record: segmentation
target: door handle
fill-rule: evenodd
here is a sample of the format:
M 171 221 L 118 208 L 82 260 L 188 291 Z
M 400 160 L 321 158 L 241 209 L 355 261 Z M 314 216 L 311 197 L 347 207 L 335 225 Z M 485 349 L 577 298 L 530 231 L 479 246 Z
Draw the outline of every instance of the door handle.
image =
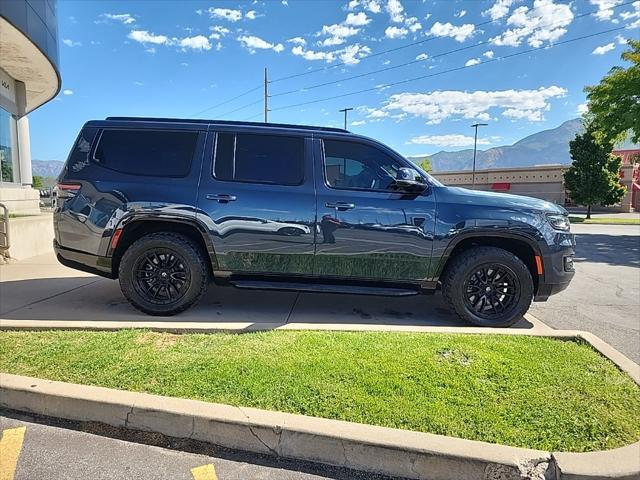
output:
M 235 195 L 221 194 L 207 194 L 206 197 L 207 200 L 214 200 L 219 202 L 220 203 L 226 203 L 237 200 L 237 197 Z
M 351 203 L 341 202 L 328 202 L 324 205 L 328 208 L 333 208 L 339 211 L 343 211 L 348 210 L 355 208 L 355 204 Z

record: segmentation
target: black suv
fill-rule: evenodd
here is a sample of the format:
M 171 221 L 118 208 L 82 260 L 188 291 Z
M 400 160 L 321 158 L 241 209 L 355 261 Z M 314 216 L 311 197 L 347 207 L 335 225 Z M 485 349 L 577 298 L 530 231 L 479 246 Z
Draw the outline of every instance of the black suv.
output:
M 533 299 L 541 301 L 566 288 L 573 275 L 574 242 L 566 211 L 555 204 L 532 198 L 446 187 L 382 143 L 340 129 L 304 126 L 219 121 L 114 117 L 85 123 L 58 180 L 54 247 L 61 264 L 119 280 L 122 291 L 135 308 L 152 315 L 173 315 L 190 307 L 203 295 L 210 281 L 242 288 L 355 293 L 397 296 L 432 292 L 441 286 L 445 300 L 462 319 L 483 326 L 510 326 L 522 317 Z

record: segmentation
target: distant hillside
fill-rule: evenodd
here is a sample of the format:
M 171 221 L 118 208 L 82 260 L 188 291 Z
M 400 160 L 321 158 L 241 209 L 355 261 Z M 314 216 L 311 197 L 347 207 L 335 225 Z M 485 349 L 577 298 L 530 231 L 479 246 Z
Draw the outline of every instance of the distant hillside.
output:
M 512 145 L 496 147 L 477 151 L 476 169 L 520 167 L 549 164 L 568 164 L 572 162 L 569 153 L 569 143 L 582 128 L 581 119 L 574 119 L 565 122 L 556 128 L 539 132 L 524 138 Z M 473 149 L 466 149 L 461 151 L 451 152 L 442 151 L 430 156 L 434 171 L 467 170 L 472 169 Z M 410 157 L 411 161 L 418 162 L 421 157 Z
M 37 160 L 33 159 L 32 162 L 32 174 L 35 175 L 45 177 L 57 177 L 61 171 L 64 164 L 65 163 L 60 161 L 54 160 Z

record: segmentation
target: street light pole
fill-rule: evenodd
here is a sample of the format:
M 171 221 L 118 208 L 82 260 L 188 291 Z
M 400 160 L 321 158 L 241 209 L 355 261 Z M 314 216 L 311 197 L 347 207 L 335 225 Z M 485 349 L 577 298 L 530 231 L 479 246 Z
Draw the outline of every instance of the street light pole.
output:
M 477 143 L 478 127 L 482 126 L 486 126 L 489 124 L 483 123 L 477 123 L 470 126 L 474 128 L 475 128 L 474 143 L 473 159 L 472 176 L 472 188 L 475 187 L 475 183 L 476 161 Z
M 339 110 L 339 112 L 344 112 L 344 129 L 347 130 L 347 112 L 353 110 L 353 108 L 347 108 Z

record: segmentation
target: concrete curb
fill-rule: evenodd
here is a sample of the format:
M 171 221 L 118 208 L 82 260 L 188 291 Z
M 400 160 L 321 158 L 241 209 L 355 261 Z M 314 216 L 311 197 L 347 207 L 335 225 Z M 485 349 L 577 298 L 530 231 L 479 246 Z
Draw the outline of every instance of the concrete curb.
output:
M 511 480 L 522 479 L 549 480 L 640 479 L 640 442 L 614 450 L 588 453 L 544 452 L 424 433 L 276 412 L 80 385 L 0 373 L 0 407 L 70 420 L 99 422 L 114 426 L 159 433 L 168 436 L 193 439 L 230 448 L 415 479 L 426 478 L 433 480 Z M 585 332 L 554 331 L 535 334 L 549 337 L 582 339 L 611 360 L 640 384 L 640 367 L 595 336 Z

